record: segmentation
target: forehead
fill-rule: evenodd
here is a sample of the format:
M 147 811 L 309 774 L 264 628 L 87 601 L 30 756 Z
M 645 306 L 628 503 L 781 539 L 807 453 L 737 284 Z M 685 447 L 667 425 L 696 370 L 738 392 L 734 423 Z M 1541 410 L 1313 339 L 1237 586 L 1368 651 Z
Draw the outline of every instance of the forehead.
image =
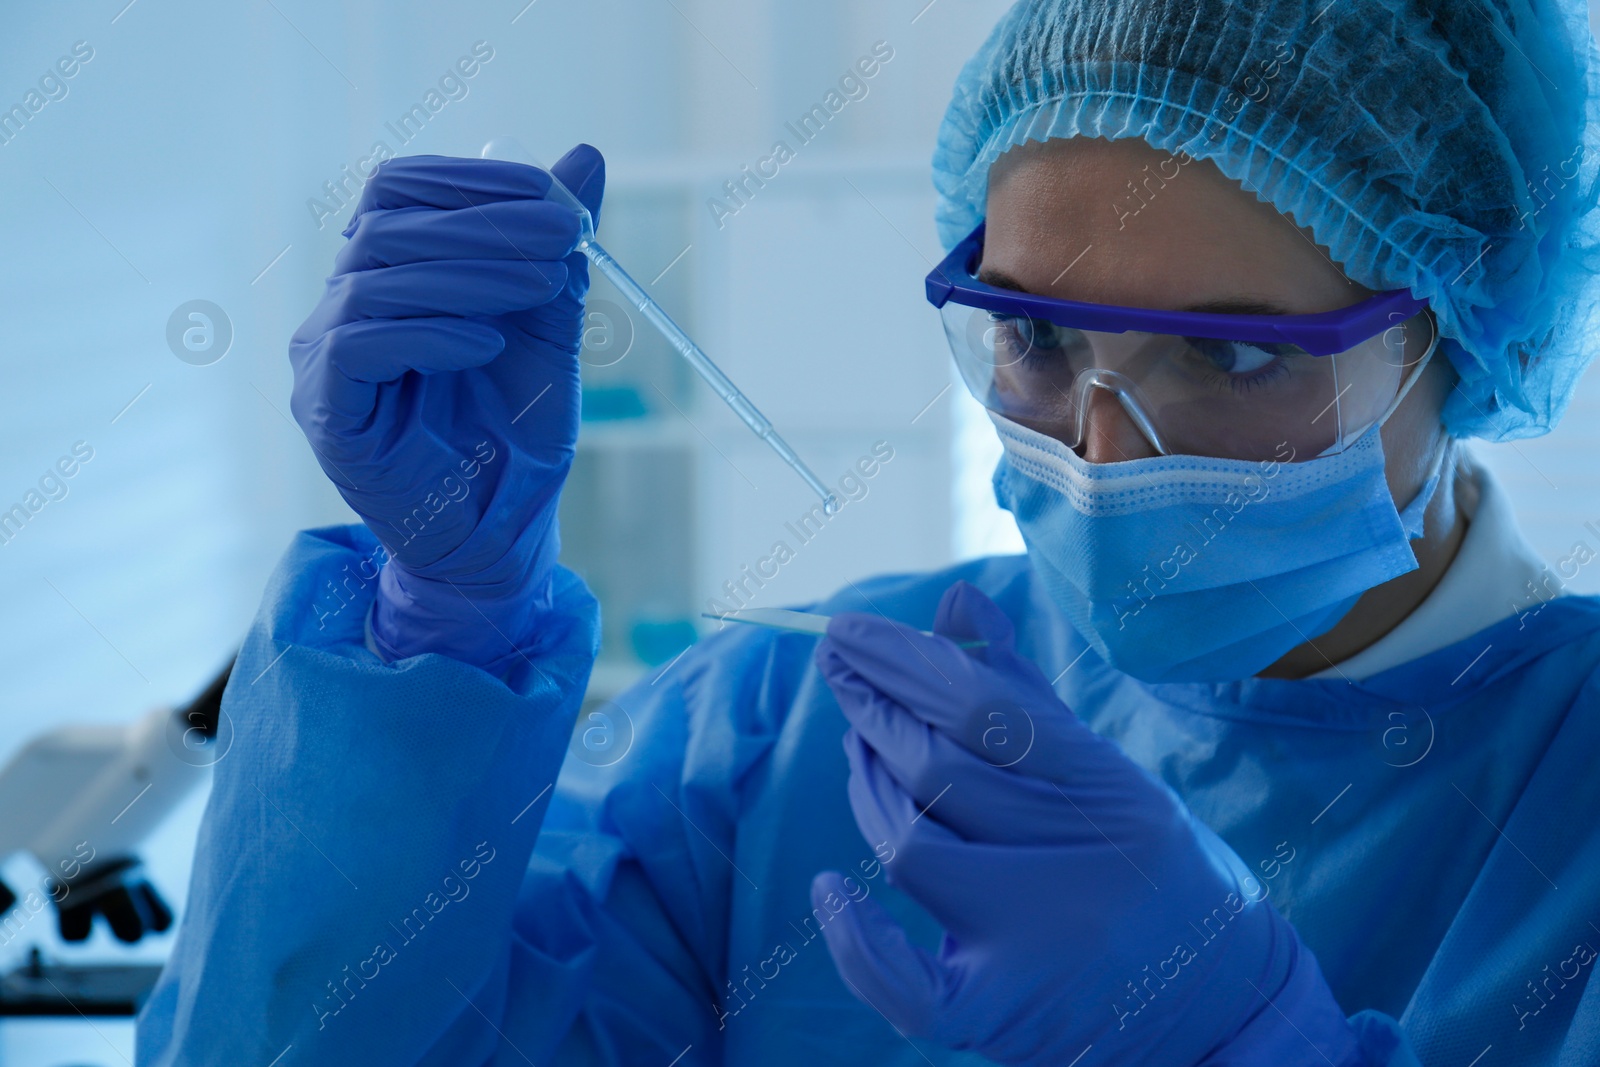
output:
M 1328 310 L 1355 302 L 1370 292 L 1350 281 L 1306 231 L 1206 161 L 1159 151 L 1137 138 L 1112 141 L 1078 138 L 1020 145 L 999 158 L 990 173 L 984 267 L 1010 276 L 1030 291 L 1069 299 L 1169 308 L 1242 298 L 1307 311 Z

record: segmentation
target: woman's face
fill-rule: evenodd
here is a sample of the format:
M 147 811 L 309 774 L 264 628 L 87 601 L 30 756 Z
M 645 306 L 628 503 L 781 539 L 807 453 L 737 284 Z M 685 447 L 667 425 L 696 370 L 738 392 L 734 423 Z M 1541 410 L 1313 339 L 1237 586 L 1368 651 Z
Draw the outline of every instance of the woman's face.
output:
M 1349 279 L 1305 230 L 1226 177 L 1209 160 L 1181 163 L 1137 138 L 1113 141 L 1079 138 L 1021 145 L 1005 153 L 991 169 L 984 254 L 980 276 L 987 281 L 1057 298 L 1166 310 L 1202 308 L 1240 313 L 1291 314 L 1326 312 L 1357 303 L 1373 293 Z M 1427 478 L 1442 434 L 1438 415 L 1453 377 L 1445 360 L 1437 357 L 1382 430 L 1390 489 L 1403 506 Z M 1157 454 L 1112 395 L 1094 391 L 1082 453 L 1088 462 L 1105 463 Z M 1418 357 L 1429 341 L 1424 330 L 1406 340 Z

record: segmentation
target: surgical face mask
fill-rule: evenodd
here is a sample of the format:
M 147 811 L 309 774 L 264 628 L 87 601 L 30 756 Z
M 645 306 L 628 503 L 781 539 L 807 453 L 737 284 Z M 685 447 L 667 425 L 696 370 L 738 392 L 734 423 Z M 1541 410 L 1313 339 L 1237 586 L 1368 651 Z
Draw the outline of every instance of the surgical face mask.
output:
M 1397 512 L 1387 484 L 1379 421 L 1344 451 L 1300 462 L 1287 443 L 1273 459 L 1252 461 L 1169 455 L 1108 464 L 1089 464 L 1061 441 L 991 413 L 1005 449 L 993 480 L 998 501 L 1016 518 L 1034 566 L 1052 598 L 1107 664 L 1146 682 L 1221 682 L 1251 677 L 1294 647 L 1326 633 L 1342 619 L 1365 591 L 1417 568 L 1409 540 L 1422 536 L 1424 513 L 1436 490 L 1448 444 L 1434 458 L 1432 476 L 1403 512 Z

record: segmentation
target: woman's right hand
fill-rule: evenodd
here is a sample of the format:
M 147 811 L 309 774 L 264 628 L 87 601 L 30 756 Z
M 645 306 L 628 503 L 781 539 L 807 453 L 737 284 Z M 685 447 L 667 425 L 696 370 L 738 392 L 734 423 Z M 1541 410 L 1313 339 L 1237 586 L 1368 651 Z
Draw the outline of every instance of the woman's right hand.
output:
M 532 633 L 557 557 L 556 502 L 574 453 L 579 420 L 579 362 L 588 261 L 575 249 L 580 227 L 571 208 L 545 198 L 550 176 L 538 168 L 495 160 L 416 156 L 384 162 L 366 185 L 320 302 L 291 340 L 292 409 L 330 480 L 388 551 L 372 632 L 391 659 L 436 650 L 489 668 L 517 652 Z M 552 168 L 598 219 L 605 167 L 597 149 L 580 144 Z

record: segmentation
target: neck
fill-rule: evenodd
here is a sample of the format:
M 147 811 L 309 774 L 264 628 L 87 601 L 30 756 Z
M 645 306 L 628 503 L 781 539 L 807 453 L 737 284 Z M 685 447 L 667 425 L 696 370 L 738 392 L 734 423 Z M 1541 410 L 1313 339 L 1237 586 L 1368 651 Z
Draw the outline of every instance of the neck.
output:
M 1466 494 L 1477 492 L 1475 485 L 1461 474 L 1452 445 L 1439 486 L 1425 513 L 1424 536 L 1410 543 L 1418 562 L 1418 568 L 1368 591 L 1332 630 L 1291 650 L 1261 673 L 1261 677 L 1298 679 L 1326 670 L 1370 647 L 1398 626 L 1434 589 L 1455 558 L 1469 524 L 1461 505 Z

